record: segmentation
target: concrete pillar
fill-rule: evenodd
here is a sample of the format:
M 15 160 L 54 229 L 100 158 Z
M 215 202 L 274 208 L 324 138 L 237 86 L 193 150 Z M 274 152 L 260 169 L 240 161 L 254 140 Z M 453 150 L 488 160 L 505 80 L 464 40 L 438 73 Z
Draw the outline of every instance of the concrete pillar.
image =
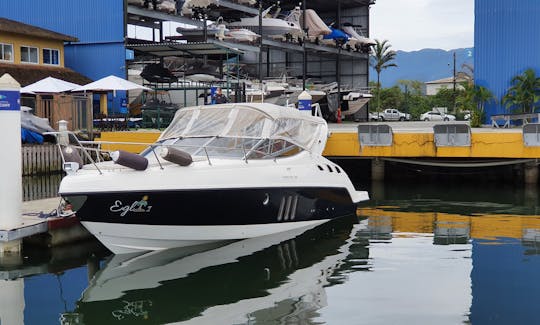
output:
M 16 280 L 0 280 L 0 292 L 2 293 L 0 296 L 0 324 L 16 324 L 24 325 L 24 311 L 25 307 L 24 292 L 24 279 L 18 279 Z
M 538 188 L 536 184 L 525 184 L 524 195 L 524 202 L 525 206 L 532 208 L 534 208 L 535 214 L 538 214 L 538 210 L 537 212 L 539 200 L 538 193 Z
M 2 150 L 3 161 L 0 170 L 0 229 L 5 230 L 11 230 L 22 224 L 22 181 L 21 136 L 20 92 L 20 84 L 12 77 L 8 74 L 4 74 L 0 79 L 0 130 L 2 130 L 2 135 L 0 138 L 0 147 Z M 5 248 L 10 251 L 15 251 L 20 250 L 20 243 L 11 243 Z M 4 250 L 0 247 L 0 251 Z
M 371 184 L 372 186 L 371 187 L 370 198 L 376 202 L 379 201 L 383 201 L 385 198 L 385 189 L 384 182 L 380 180 L 372 180 Z
M 384 179 L 384 165 L 385 167 L 384 161 L 378 158 L 374 158 L 373 160 L 372 158 L 372 170 L 371 175 L 372 181 L 383 181 Z
M 107 93 L 103 93 L 105 94 L 100 94 L 100 113 L 106 116 L 107 114 L 108 116 L 107 104 L 108 102 L 107 97 Z
M 529 163 L 525 163 L 524 168 L 524 181 L 527 185 L 528 184 L 534 185 L 538 183 L 538 166 L 536 162 L 531 162 Z

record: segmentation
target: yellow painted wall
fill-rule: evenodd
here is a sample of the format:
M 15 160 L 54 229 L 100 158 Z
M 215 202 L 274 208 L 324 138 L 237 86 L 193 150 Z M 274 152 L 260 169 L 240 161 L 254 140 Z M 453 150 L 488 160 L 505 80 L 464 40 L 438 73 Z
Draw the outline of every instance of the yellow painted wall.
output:
M 2 63 L 27 64 L 32 65 L 32 63 L 21 63 L 21 51 L 20 47 L 23 46 L 38 47 L 38 52 L 39 64 L 43 65 L 43 48 L 54 49 L 59 50 L 59 65 L 47 65 L 45 66 L 60 67 L 64 67 L 64 50 L 63 41 L 44 39 L 22 35 L 9 33 L 0 32 L 0 43 L 10 44 L 13 45 L 14 56 L 13 61 L 0 61 Z
M 377 147 L 361 147 L 356 133 L 332 133 L 328 140 L 327 145 L 323 154 L 327 156 L 337 157 L 341 156 L 358 157 L 436 157 L 467 158 L 540 158 L 540 147 L 525 147 L 523 141 L 522 132 L 480 132 L 471 134 L 471 147 L 436 147 L 434 141 L 434 137 L 433 133 L 393 133 L 393 145 L 386 147 L 381 146 Z
M 114 142 L 142 143 L 154 143 L 158 138 L 161 132 L 143 131 L 137 131 L 131 132 L 125 131 L 127 132 L 102 132 L 99 138 L 96 138 L 95 141 Z M 135 153 L 139 153 L 147 147 L 146 145 L 118 144 L 103 144 L 102 146 L 103 150 L 123 150 Z

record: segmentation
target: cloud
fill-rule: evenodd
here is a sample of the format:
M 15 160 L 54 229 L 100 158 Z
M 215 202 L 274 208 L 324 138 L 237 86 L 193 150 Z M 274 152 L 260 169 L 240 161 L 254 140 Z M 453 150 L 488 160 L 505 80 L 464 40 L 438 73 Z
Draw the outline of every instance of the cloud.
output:
M 449 49 L 469 47 L 473 46 L 474 32 L 474 0 L 411 0 L 407 1 L 389 0 L 377 0 L 375 5 L 371 6 L 370 29 L 370 37 L 378 39 L 388 39 L 395 50 L 418 50 L 424 48 L 434 48 Z

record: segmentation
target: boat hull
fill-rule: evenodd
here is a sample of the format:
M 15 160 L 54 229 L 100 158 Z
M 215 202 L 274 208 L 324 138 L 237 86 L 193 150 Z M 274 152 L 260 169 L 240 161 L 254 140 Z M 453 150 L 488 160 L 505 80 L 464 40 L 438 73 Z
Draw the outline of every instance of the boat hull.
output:
M 310 225 L 316 225 L 337 217 L 354 214 L 356 207 L 345 188 L 303 188 L 251 188 L 131 192 L 104 192 L 88 194 L 75 193 L 69 194 L 63 193 L 63 197 L 73 204 L 83 225 L 112 251 L 117 254 L 138 251 L 154 250 L 203 244 L 214 241 L 243 239 L 267 235 Z
M 211 243 L 253 238 L 276 234 L 298 229 L 310 229 L 329 220 L 322 219 L 320 220 L 264 224 L 236 225 L 202 226 L 168 226 L 112 223 L 92 222 L 81 222 L 104 246 L 116 254 L 126 254 L 138 252 L 163 250 L 173 248 L 197 246 Z

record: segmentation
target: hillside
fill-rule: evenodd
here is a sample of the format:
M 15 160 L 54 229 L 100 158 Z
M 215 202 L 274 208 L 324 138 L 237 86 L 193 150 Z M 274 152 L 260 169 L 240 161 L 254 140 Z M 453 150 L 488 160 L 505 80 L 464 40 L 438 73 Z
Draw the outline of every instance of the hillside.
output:
M 425 82 L 444 78 L 452 76 L 453 70 L 453 52 L 456 52 L 456 71 L 465 70 L 461 67 L 465 63 L 473 66 L 473 48 L 463 48 L 448 51 L 439 49 L 424 49 L 417 51 L 408 52 L 402 51 L 397 51 L 395 63 L 399 66 L 396 68 L 392 67 L 385 70 L 381 73 L 381 83 L 383 87 L 390 87 L 396 84 L 399 79 L 412 80 L 417 80 Z M 375 70 L 370 67 L 370 81 L 376 81 L 377 77 Z

